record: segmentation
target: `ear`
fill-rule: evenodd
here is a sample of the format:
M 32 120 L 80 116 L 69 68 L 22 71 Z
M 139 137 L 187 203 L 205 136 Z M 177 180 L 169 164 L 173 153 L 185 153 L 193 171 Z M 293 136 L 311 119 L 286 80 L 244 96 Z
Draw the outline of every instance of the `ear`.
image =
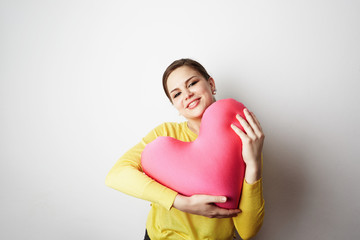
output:
M 213 78 L 211 76 L 208 80 L 209 84 L 211 88 L 211 92 L 215 91 L 216 89 L 215 82 Z

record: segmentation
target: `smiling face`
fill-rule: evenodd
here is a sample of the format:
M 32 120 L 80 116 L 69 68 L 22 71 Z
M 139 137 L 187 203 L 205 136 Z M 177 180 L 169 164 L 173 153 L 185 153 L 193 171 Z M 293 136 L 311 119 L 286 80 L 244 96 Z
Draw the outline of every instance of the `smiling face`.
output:
M 170 94 L 171 100 L 174 106 L 179 112 L 182 115 L 189 120 L 200 120 L 204 112 L 215 100 L 213 97 L 212 93 L 215 89 L 215 85 L 214 81 L 211 77 L 207 80 L 196 70 L 188 66 L 182 66 L 172 71 L 167 80 L 167 88 Z

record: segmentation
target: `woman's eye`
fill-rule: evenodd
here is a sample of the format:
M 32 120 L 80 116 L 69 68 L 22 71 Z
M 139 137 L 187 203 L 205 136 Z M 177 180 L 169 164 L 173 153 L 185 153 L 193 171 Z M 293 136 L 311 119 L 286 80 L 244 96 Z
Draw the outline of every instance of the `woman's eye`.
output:
M 198 81 L 193 81 L 195 82 L 190 83 L 188 87 L 190 87 L 196 84 Z
M 174 98 L 178 97 L 179 96 L 181 92 L 176 93 L 173 97 Z

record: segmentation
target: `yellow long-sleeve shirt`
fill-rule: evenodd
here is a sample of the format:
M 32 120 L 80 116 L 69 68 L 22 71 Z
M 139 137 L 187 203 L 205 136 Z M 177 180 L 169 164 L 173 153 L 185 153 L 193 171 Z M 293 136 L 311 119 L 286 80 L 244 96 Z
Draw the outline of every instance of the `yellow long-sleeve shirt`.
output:
M 244 181 L 239 207 L 242 211 L 238 216 L 231 218 L 209 218 L 180 211 L 171 207 L 177 194 L 178 193 L 160 184 L 143 173 L 141 162 L 141 154 L 147 144 L 154 140 L 159 136 L 169 136 L 185 142 L 194 141 L 198 136 L 187 127 L 186 121 L 181 123 L 164 123 L 154 129 L 136 145 L 123 155 L 115 164 L 106 177 L 106 185 L 132 196 L 152 202 L 152 206 L 147 220 L 146 227 L 149 235 L 152 240 L 163 239 L 171 240 L 180 239 L 196 240 L 205 239 L 227 240 L 233 238 L 235 227 L 242 239 L 248 239 L 254 236 L 258 231 L 262 224 L 264 216 L 264 201 L 262 191 L 262 178 L 253 184 L 248 184 Z

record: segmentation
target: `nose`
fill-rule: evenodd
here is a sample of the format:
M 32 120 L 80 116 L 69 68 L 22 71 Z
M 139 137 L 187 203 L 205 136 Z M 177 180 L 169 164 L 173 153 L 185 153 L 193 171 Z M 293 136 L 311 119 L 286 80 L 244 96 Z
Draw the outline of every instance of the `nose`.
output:
M 189 89 L 186 89 L 184 93 L 186 94 L 184 94 L 185 96 L 185 100 L 189 99 L 190 98 L 194 95 Z

